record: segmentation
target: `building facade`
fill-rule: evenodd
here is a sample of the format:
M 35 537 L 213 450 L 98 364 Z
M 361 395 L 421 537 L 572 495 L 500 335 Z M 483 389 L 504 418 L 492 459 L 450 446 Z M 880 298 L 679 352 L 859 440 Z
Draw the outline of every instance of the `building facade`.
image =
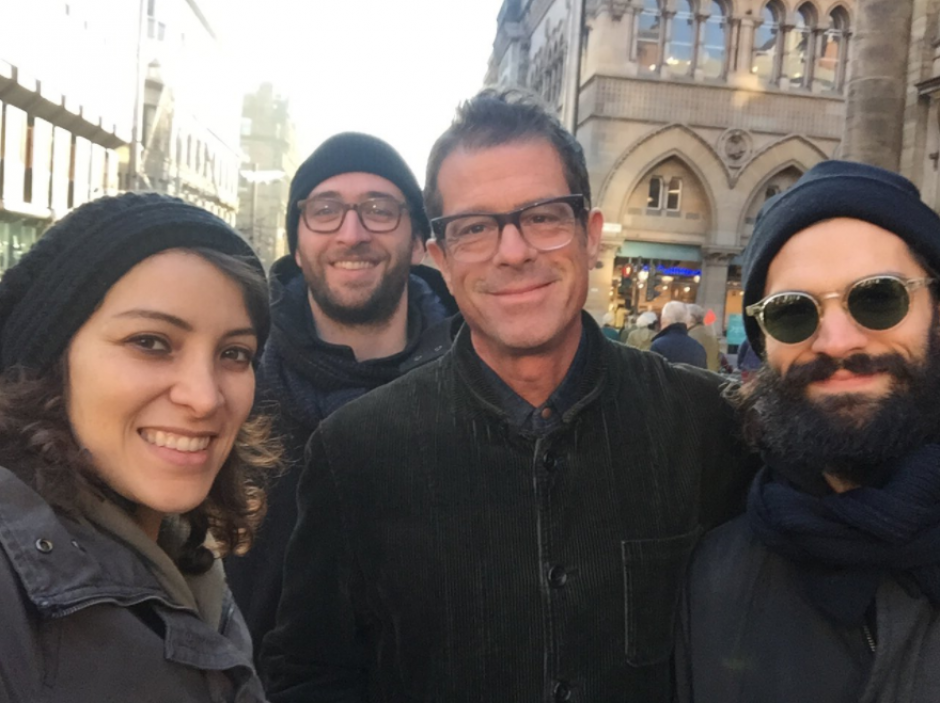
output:
M 137 15 L 132 3 L 32 0 L 28 2 L 0 3 L 0 272 L 15 264 L 51 222 L 90 199 L 119 191 L 119 163 L 133 133 L 134 63 L 124 59 L 134 56 Z
M 625 314 L 659 309 L 671 299 L 695 301 L 713 310 L 735 344 L 741 317 L 740 256 L 763 201 L 788 187 L 811 166 L 837 154 L 843 128 L 855 0 L 587 0 L 582 44 L 577 136 L 585 150 L 595 205 L 603 211 L 606 223 L 600 263 L 592 275 L 587 310 L 598 316 L 613 310 L 621 323 Z M 500 15 L 488 83 L 532 88 L 562 113 L 563 85 L 570 56 L 569 0 L 505 0 Z
M 898 77 L 900 82 L 906 85 L 906 97 L 903 118 L 902 148 L 899 155 L 900 171 L 919 186 L 924 201 L 936 211 L 940 211 L 940 0 L 907 0 L 914 3 L 907 75 Z
M 13 265 L 53 221 L 90 199 L 127 190 L 152 190 L 176 194 L 234 223 L 238 202 L 240 91 L 232 85 L 211 20 L 218 8 L 207 0 L 32 0 L 0 3 L 0 272 Z
M 122 172 L 124 189 L 149 190 L 173 194 L 202 207 L 235 225 L 238 206 L 238 175 L 241 162 L 239 131 L 242 93 L 232 80 L 214 20 L 225 7 L 212 0 L 142 0 L 140 36 L 140 98 L 136 103 L 138 129 Z
M 243 154 L 239 183 L 239 207 L 236 227 L 253 246 L 266 267 L 288 251 L 285 226 L 290 183 L 298 165 L 298 159 L 295 126 L 291 119 L 288 100 L 275 94 L 271 83 L 265 83 L 255 92 L 244 96 L 241 127 L 241 147 Z

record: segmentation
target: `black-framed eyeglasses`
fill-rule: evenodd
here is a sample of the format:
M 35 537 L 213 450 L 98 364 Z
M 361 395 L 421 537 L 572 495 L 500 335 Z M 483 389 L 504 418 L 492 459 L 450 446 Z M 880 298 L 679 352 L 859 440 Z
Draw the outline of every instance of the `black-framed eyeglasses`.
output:
M 303 220 L 308 229 L 316 233 L 327 234 L 335 233 L 340 229 L 349 210 L 355 211 L 363 228 L 372 233 L 386 233 L 395 230 L 400 224 L 403 212 L 408 211 L 408 205 L 390 197 L 376 197 L 365 199 L 357 203 L 349 204 L 337 198 L 331 197 L 315 196 L 297 203 L 297 207 L 301 211 Z
M 747 306 L 746 311 L 748 315 L 754 317 L 765 334 L 784 344 L 797 344 L 810 339 L 818 330 L 822 316 L 822 301 L 839 298 L 843 307 L 858 325 L 869 330 L 884 331 L 892 328 L 901 323 L 910 310 L 911 293 L 932 283 L 934 279 L 926 277 L 907 279 L 895 275 L 883 274 L 864 278 L 853 283 L 842 291 L 817 296 L 801 291 L 786 291 L 773 294 L 754 304 Z
M 577 225 L 586 209 L 585 197 L 579 193 L 547 199 L 506 213 L 465 213 L 431 219 L 431 227 L 437 241 L 450 252 L 454 259 L 467 263 L 486 261 L 496 254 L 503 229 L 508 224 L 514 225 L 524 240 L 537 251 L 546 252 L 565 247 L 572 241 L 577 231 Z

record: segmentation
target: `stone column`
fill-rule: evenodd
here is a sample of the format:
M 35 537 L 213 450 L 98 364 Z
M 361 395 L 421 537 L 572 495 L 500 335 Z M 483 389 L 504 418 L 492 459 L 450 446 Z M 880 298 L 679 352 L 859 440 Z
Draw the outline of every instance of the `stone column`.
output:
M 730 51 L 734 53 L 734 60 L 730 62 L 728 73 L 729 82 L 735 85 L 751 87 L 751 84 L 756 84 L 756 78 L 751 74 L 753 48 L 755 33 L 755 20 L 749 16 L 731 19 L 732 23 L 737 24 L 737 31 L 732 34 L 732 38 L 737 44 L 730 47 Z
M 841 150 L 841 158 L 876 165 L 896 172 L 899 168 L 903 141 L 903 119 L 907 86 L 908 56 L 914 0 L 859 0 L 856 7 L 856 27 L 853 33 L 850 60 L 852 68 L 846 89 L 846 119 Z

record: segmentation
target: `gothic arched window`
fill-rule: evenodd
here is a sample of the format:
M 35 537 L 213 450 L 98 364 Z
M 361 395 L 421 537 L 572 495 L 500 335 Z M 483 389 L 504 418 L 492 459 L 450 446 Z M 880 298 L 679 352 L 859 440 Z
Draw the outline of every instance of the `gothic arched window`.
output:
M 828 91 L 841 92 L 844 84 L 848 52 L 847 45 L 849 26 L 849 20 L 846 11 L 840 6 L 831 12 L 829 18 L 829 29 L 821 36 L 814 79 L 822 90 Z
M 662 47 L 663 19 L 661 10 L 658 0 L 645 0 L 642 9 L 637 18 L 636 47 L 636 58 L 641 71 L 648 73 L 658 73 L 662 59 Z
M 704 78 L 711 79 L 718 79 L 726 77 L 728 48 L 727 23 L 725 7 L 719 2 L 713 0 L 710 4 L 709 14 L 702 23 L 701 48 L 699 64 Z
M 665 61 L 668 73 L 673 76 L 691 76 L 694 69 L 693 59 L 697 41 L 698 24 L 690 0 L 678 0 L 676 4 L 676 13 L 671 20 L 670 38 Z
M 780 26 L 784 15 L 782 5 L 776 0 L 770 0 L 762 11 L 762 23 L 755 29 L 753 54 L 751 68 L 752 73 L 758 76 L 762 84 L 777 86 L 780 74 L 782 34 Z
M 804 3 L 797 11 L 794 25 L 789 30 L 786 35 L 784 64 L 781 76 L 789 80 L 789 87 L 806 88 L 811 87 L 814 62 L 814 43 L 816 20 L 816 14 L 814 8 L 808 3 Z

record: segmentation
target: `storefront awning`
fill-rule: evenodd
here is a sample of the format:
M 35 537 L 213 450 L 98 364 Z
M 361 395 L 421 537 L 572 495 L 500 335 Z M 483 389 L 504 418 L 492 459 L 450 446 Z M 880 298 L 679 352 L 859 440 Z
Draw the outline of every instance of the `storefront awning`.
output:
M 688 245 L 648 242 L 634 241 L 625 241 L 619 249 L 616 257 L 627 258 L 638 258 L 650 260 L 668 260 L 690 262 L 698 262 L 702 260 L 701 248 L 694 245 Z

